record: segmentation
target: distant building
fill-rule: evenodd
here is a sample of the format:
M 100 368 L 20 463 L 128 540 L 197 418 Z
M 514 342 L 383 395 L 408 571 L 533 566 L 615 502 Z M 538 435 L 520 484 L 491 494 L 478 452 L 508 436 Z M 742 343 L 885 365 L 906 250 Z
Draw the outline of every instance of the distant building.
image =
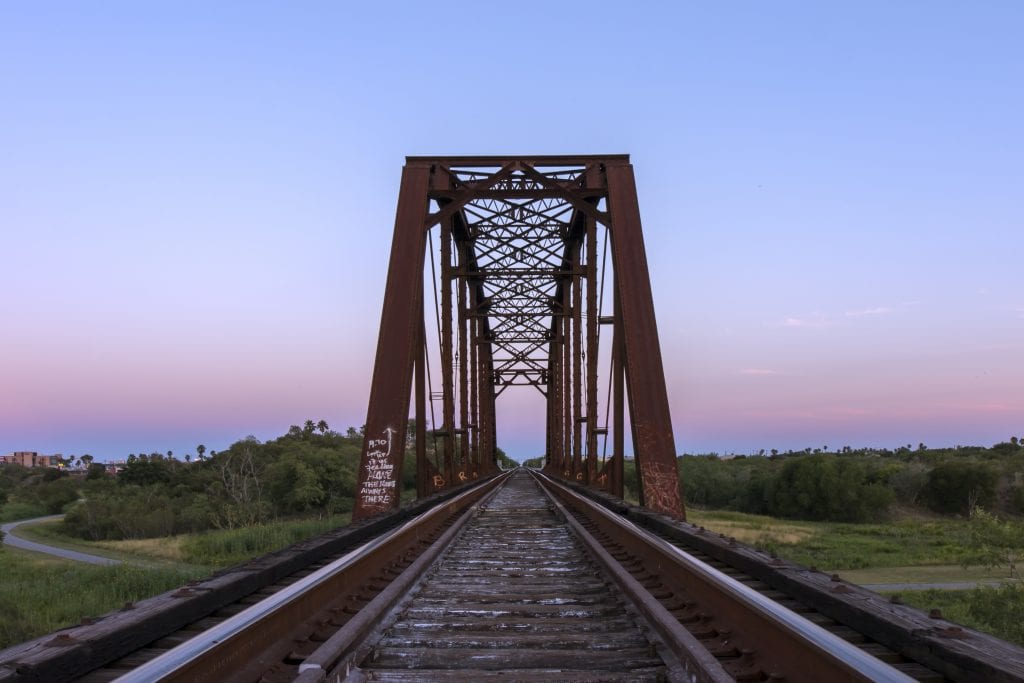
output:
M 116 461 L 111 461 L 103 464 L 105 468 L 105 472 L 107 475 L 116 476 L 123 470 L 126 464 L 125 460 L 120 460 Z
M 6 455 L 0 456 L 0 464 L 14 464 L 29 468 L 44 467 L 57 467 L 62 459 L 62 454 L 46 455 L 41 455 L 37 452 L 31 451 L 17 451 Z

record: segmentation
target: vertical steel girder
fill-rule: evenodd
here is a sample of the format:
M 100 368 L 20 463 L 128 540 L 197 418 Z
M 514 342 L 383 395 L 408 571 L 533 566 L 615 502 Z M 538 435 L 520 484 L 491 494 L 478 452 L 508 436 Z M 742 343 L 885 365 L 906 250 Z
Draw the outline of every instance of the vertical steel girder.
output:
M 425 248 L 422 217 L 427 208 L 430 168 L 428 164 L 407 164 L 403 171 L 381 320 L 377 351 L 370 393 L 353 518 L 360 518 L 387 511 L 399 505 L 413 365 L 422 354 L 422 272 Z
M 651 287 L 641 229 L 639 209 L 632 165 L 620 162 L 609 163 L 606 167 L 608 203 L 612 229 L 612 251 L 620 310 L 619 326 L 622 331 L 622 348 L 635 453 L 641 490 L 641 504 L 658 511 L 682 511 L 674 442 Z
M 627 155 L 565 157 L 409 157 L 403 172 L 353 516 L 356 520 L 398 506 L 411 390 L 415 395 L 415 441 L 417 492 L 420 496 L 496 471 L 495 401 L 511 386 L 534 386 L 547 401 L 546 469 L 553 474 L 623 495 L 625 409 L 627 401 L 642 504 L 675 517 L 683 517 L 674 444 L 632 166 Z M 440 272 L 437 323 L 439 373 L 430 373 L 424 317 L 424 265 L 428 236 L 436 226 L 439 237 Z M 611 323 L 610 383 L 611 424 L 599 414 L 599 359 L 601 323 Z M 598 457 L 599 436 L 609 439 L 613 442 L 611 458 Z M 598 261 L 602 229 L 605 257 L 610 250 L 613 276 Z M 605 291 L 612 297 L 613 316 L 600 314 Z M 425 425 L 439 399 L 442 424 Z M 440 392 L 428 384 L 440 380 Z

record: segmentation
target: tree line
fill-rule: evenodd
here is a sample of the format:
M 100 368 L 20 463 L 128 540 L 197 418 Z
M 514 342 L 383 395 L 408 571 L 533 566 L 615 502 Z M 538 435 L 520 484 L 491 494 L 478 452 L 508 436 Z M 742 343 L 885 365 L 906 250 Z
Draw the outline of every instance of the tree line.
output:
M 221 528 L 236 528 L 296 517 L 324 517 L 352 511 L 363 438 L 362 429 L 349 428 L 344 434 L 331 430 L 325 421 L 306 421 L 304 426 L 293 425 L 286 434 L 263 443 L 250 435 L 219 452 L 196 446 L 197 458 L 176 459 L 172 453 L 131 454 L 116 478 L 108 476 L 102 464 L 90 463 L 85 477 L 68 476 L 68 472 L 50 468 L 41 472 L 14 466 L 0 467 L 0 516 L 15 519 L 65 511 L 64 529 L 67 534 L 93 540 L 158 537 Z M 402 477 L 403 499 L 415 493 L 415 456 L 408 438 Z M 507 467 L 510 461 L 499 451 Z M 410 437 L 416 426 L 410 424 Z
M 968 515 L 978 507 L 1013 516 L 1024 514 L 1024 448 L 1017 437 L 989 448 L 960 446 L 941 449 L 917 448 L 840 450 L 836 452 L 810 450 L 779 455 L 723 458 L 716 455 L 685 456 L 678 459 L 681 483 L 687 504 L 798 519 L 858 522 L 885 519 L 896 506 L 928 510 L 936 513 Z

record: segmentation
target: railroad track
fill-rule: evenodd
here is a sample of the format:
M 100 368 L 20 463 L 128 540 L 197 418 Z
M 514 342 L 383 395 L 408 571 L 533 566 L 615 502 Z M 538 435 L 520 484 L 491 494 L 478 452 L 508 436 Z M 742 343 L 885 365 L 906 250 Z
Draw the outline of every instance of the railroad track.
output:
M 473 492 L 445 506 L 314 573 L 198 637 L 146 663 L 121 678 L 126 683 L 160 680 L 209 680 L 237 676 L 241 680 L 294 680 L 306 683 L 330 680 L 432 681 L 463 680 L 575 680 L 579 681 L 736 680 L 913 680 L 887 664 L 720 575 L 693 562 L 687 568 L 684 553 L 664 553 L 670 546 L 573 493 L 544 482 L 558 497 L 542 489 L 536 476 L 518 470 L 499 488 L 484 495 Z M 356 591 L 356 605 L 350 589 L 365 580 L 379 581 L 380 592 L 371 598 Z M 721 592 L 680 588 L 700 575 Z M 413 553 L 408 550 L 406 535 L 420 539 Z M 584 524 L 600 526 L 599 536 L 587 531 Z M 392 581 L 374 575 L 390 570 Z
M 926 656 L 914 657 L 920 647 L 890 647 L 861 631 L 829 616 L 828 600 L 850 601 L 861 593 L 829 578 L 821 600 L 805 600 L 807 589 L 779 590 L 764 572 L 800 571 L 704 531 L 520 470 L 460 493 L 331 560 L 323 560 L 218 609 L 212 614 L 85 674 L 39 677 L 42 668 L 4 667 L 4 653 L 0 653 L 0 680 L 228 680 L 317 682 L 327 680 L 429 681 L 434 680 L 520 680 L 599 681 L 690 680 L 886 681 L 1013 680 L 1024 665 L 1020 649 L 957 628 L 953 656 L 930 644 Z M 78 644 L 88 638 L 83 626 L 68 636 Z M 919 613 L 883 602 L 893 613 Z M 963 649 L 982 648 L 971 658 Z
M 83 617 L 80 624 L 0 651 L 0 681 L 52 683 L 83 680 L 102 681 L 113 680 L 181 644 L 208 631 L 234 616 L 295 584 L 325 566 L 458 496 L 471 486 L 466 486 L 436 494 L 386 515 L 358 522 L 214 574 L 209 578 L 192 582 L 178 589 L 134 603 L 126 603 L 123 609 L 98 617 Z M 368 583 L 360 587 L 364 596 L 375 591 Z

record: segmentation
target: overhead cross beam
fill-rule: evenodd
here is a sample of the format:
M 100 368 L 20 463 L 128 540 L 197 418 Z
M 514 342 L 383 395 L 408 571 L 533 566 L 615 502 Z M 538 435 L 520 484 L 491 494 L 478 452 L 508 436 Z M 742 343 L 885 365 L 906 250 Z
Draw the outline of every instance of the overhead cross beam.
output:
M 623 496 L 625 407 L 627 402 L 642 505 L 680 518 L 683 514 L 672 429 L 632 167 L 627 154 L 602 156 L 466 157 L 408 157 L 402 178 L 353 515 L 354 520 L 398 507 L 407 442 L 415 454 L 417 491 L 422 496 L 496 471 L 495 401 L 508 387 L 529 386 L 538 389 L 546 404 L 546 471 Z M 429 255 L 435 293 L 425 293 L 424 266 L 436 232 L 440 244 Z M 435 332 L 439 372 L 431 370 L 429 344 Z M 415 395 L 415 435 L 408 435 L 410 395 Z M 609 386 L 602 416 L 599 389 L 602 375 Z M 611 345 L 601 346 L 601 327 L 612 325 Z M 607 356 L 608 374 L 599 375 L 600 357 Z M 436 296 L 436 312 L 424 315 Z

